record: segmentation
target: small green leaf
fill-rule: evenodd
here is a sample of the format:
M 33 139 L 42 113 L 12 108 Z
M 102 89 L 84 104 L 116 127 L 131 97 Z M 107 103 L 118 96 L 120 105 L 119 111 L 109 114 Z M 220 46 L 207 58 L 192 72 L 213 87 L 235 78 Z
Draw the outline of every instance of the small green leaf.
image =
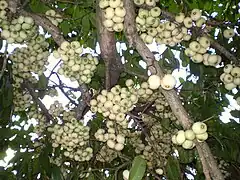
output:
M 46 76 L 44 74 L 40 76 L 39 75 L 38 88 L 40 89 L 38 95 L 40 98 L 43 98 L 45 94 L 45 90 L 46 90 L 48 84 L 48 80 Z
M 179 80 L 182 85 L 185 81 L 184 79 L 180 77 Z
M 83 31 L 84 35 L 88 35 L 88 34 L 90 30 L 90 25 L 89 16 L 85 15 L 82 19 L 82 33 Z
M 51 176 L 51 180 L 62 180 L 63 178 L 61 171 L 59 167 L 55 165 L 53 165 L 52 169 L 51 173 L 52 172 Z
M 168 159 L 167 165 L 166 166 L 167 176 L 168 180 L 175 180 L 180 179 L 181 173 L 179 162 L 175 157 L 171 157 L 171 155 Z
M 30 5 L 31 10 L 36 13 L 45 13 L 46 11 L 50 9 L 50 8 L 43 3 L 41 2 L 43 1 L 35 0 L 31 2 Z
M 132 166 L 130 170 L 130 175 L 129 180 L 141 180 L 143 177 L 145 173 L 146 167 L 146 161 L 140 156 L 136 156 L 133 161 Z
M 65 36 L 70 32 L 70 23 L 69 25 L 68 21 L 64 21 L 60 24 L 60 28 L 63 33 L 64 37 Z
M 183 164 L 191 163 L 194 159 L 194 151 L 192 150 L 186 150 L 181 147 L 179 147 L 178 150 L 179 155 L 179 159 L 180 163 L 185 163 Z

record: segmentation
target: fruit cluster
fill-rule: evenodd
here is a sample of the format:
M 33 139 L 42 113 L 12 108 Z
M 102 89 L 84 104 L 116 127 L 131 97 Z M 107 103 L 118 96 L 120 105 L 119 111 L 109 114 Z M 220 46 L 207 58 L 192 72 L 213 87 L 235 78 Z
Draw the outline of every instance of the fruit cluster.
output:
M 60 116 L 61 113 L 64 112 L 64 109 L 62 104 L 58 101 L 54 101 L 54 103 L 50 105 L 49 112 L 52 116 L 56 117 Z M 69 117 L 68 119 L 70 119 Z
M 100 0 L 99 3 L 99 7 L 104 10 L 104 14 L 105 20 L 104 19 L 103 25 L 106 27 L 108 31 L 112 31 L 119 32 L 123 31 L 124 25 L 123 26 L 124 18 L 125 14 L 126 16 L 126 11 L 124 7 L 123 6 L 123 1 L 121 0 Z
M 218 167 L 226 180 L 231 174 L 228 170 L 229 166 L 229 163 L 225 162 L 224 160 L 220 160 L 218 166 Z
M 71 158 L 69 159 L 73 159 L 76 161 L 88 161 L 92 158 L 93 154 L 93 149 L 90 147 L 88 147 L 89 135 L 89 127 L 85 126 L 81 123 L 76 120 L 77 119 L 72 119 L 71 122 L 68 122 L 63 125 L 56 124 L 53 128 L 51 127 L 47 128 L 48 132 L 52 133 L 51 136 L 52 145 L 55 149 L 56 148 L 60 146 L 63 150 L 64 148 L 64 156 Z
M 156 112 L 155 110 L 154 114 L 156 117 L 160 117 L 162 119 L 170 119 L 172 121 L 176 121 L 177 119 L 176 117 L 171 110 L 171 109 L 168 103 L 163 95 L 164 94 L 158 93 L 157 99 L 155 100 L 154 105 L 156 108 Z
M 189 57 L 191 57 L 191 60 L 195 63 L 199 63 L 203 62 L 204 65 L 209 66 L 214 66 L 214 67 L 220 64 L 222 57 L 218 55 L 212 54 L 207 53 L 207 51 L 210 46 L 210 40 L 206 37 L 202 36 L 197 39 L 197 41 L 193 41 L 189 43 L 189 47 L 185 49 L 185 54 Z
M 116 122 L 120 124 L 125 120 L 125 116 L 127 112 L 131 111 L 134 107 L 134 106 L 138 101 L 138 96 L 131 91 L 132 84 L 126 88 L 119 85 L 117 85 L 111 88 L 110 92 L 103 90 L 102 89 L 101 94 L 98 95 L 96 99 L 92 99 L 90 102 L 92 112 L 97 112 L 102 113 L 104 117 L 108 117 L 111 120 L 116 120 Z
M 20 111 L 24 111 L 30 107 L 32 103 L 31 104 L 32 98 L 32 96 L 26 91 L 20 91 L 20 90 L 15 88 L 14 91 L 14 99 L 13 97 L 14 111 L 16 112 Z
M 114 150 L 105 145 L 104 145 L 97 154 L 96 156 L 96 160 L 102 162 L 106 162 L 110 163 L 112 161 L 116 158 L 117 158 L 118 154 L 117 151 Z
M 7 10 L 6 12 L 8 5 L 8 3 L 4 0 L 0 0 L 0 26 L 1 28 L 4 23 L 6 19 L 7 21 Z
M 165 74 L 163 78 L 162 79 L 157 75 L 153 75 L 149 76 L 148 80 L 149 88 L 154 90 L 159 88 L 160 86 L 164 89 L 166 90 L 170 90 L 173 89 L 177 82 L 175 78 L 175 77 L 170 74 Z
M 45 12 L 46 17 L 52 22 L 50 23 L 54 24 L 56 26 L 58 26 L 63 20 L 61 15 L 55 12 L 57 11 L 51 9 Z
M 2 28 L 1 37 L 6 40 L 9 44 L 14 43 L 23 43 L 28 41 L 37 36 L 38 31 L 37 33 L 38 28 L 37 27 L 34 23 L 34 20 L 30 17 L 19 16 L 18 18 L 14 19 L 10 22 L 6 20 L 2 21 Z
M 240 67 L 232 65 L 233 64 L 229 64 L 225 65 L 223 69 L 224 73 L 220 76 L 220 80 L 224 83 L 225 89 L 230 90 L 231 90 L 237 87 L 237 85 L 240 89 Z
M 125 135 L 123 134 L 119 134 L 115 135 L 116 133 L 116 132 L 112 125 L 111 127 L 108 128 L 107 132 L 106 134 L 104 129 L 98 129 L 96 133 L 95 134 L 95 138 L 99 141 L 106 142 L 107 146 L 111 149 L 113 149 L 117 151 L 121 151 L 124 147 L 125 139 Z
M 180 24 L 180 23 L 184 23 L 182 24 L 187 28 L 191 28 L 195 25 L 196 27 L 200 27 L 207 21 L 202 17 L 202 13 L 201 10 L 197 9 L 193 9 L 190 14 L 190 16 L 185 16 L 185 14 L 183 13 L 179 13 L 179 14 L 175 16 L 175 21 Z
M 59 58 L 61 58 L 63 62 L 64 63 L 60 65 L 60 67 L 58 71 L 59 74 L 69 78 L 73 81 L 77 80 L 79 84 L 87 83 L 85 84 L 87 84 L 91 82 L 91 78 L 93 77 L 96 66 L 99 62 L 97 57 L 94 57 L 90 54 L 80 56 L 81 53 L 82 55 L 83 50 L 79 42 L 78 41 L 74 41 L 70 42 L 64 41 L 58 49 L 59 50 L 53 52 L 54 57 L 58 59 Z
M 36 81 L 34 77 L 33 78 L 32 73 L 35 73 L 39 75 L 39 76 L 43 74 L 43 73 L 46 69 L 45 65 L 49 64 L 48 63 L 48 57 L 50 53 L 49 53 L 48 49 L 47 49 L 49 45 L 45 40 L 44 36 L 40 35 L 33 39 L 28 43 L 27 42 L 28 47 L 16 48 L 13 52 L 9 57 L 10 61 L 11 59 L 13 63 L 12 67 L 13 69 L 13 78 L 15 82 L 14 86 L 16 87 L 20 87 L 20 83 L 22 83 L 24 79 L 28 79 L 30 82 L 30 80 L 34 82 Z
M 207 129 L 207 125 L 204 123 L 200 122 L 196 122 L 192 125 L 192 129 L 187 130 L 185 131 L 181 130 L 177 132 L 177 134 L 172 136 L 172 140 L 173 144 L 182 145 L 183 148 L 186 149 L 191 149 L 195 147 L 195 143 L 192 141 L 196 138 L 199 142 L 205 141 L 208 137 Z

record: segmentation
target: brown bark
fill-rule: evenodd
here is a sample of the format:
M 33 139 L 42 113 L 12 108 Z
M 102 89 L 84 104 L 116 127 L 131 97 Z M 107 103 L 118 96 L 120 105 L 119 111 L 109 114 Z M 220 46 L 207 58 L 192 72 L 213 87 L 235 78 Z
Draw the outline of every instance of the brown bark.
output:
M 123 67 L 121 61 L 120 57 L 117 53 L 116 46 L 115 33 L 109 31 L 104 27 L 103 23 L 104 19 L 104 15 L 103 12 L 98 5 L 99 0 L 98 2 L 97 0 L 96 10 L 97 28 L 99 45 L 100 45 L 101 56 L 104 61 L 106 69 L 105 82 L 105 88 L 109 90 L 110 88 L 116 84 L 117 84 L 119 77 Z

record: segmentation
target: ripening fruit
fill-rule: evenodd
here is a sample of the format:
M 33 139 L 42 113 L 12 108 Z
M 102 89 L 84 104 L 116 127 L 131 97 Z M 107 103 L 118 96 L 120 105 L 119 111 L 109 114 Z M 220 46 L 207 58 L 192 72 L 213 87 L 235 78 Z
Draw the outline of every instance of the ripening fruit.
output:
M 229 64 L 225 65 L 223 70 L 224 72 L 229 74 L 233 68 L 233 65 L 232 64 Z
M 105 18 L 108 19 L 112 19 L 114 15 L 114 9 L 110 7 L 109 7 L 107 8 L 106 8 L 104 12 L 105 12 L 104 15 Z
M 134 85 L 134 81 L 131 79 L 127 79 L 125 83 L 127 87 L 132 87 Z
M 226 74 L 223 79 L 223 82 L 227 84 L 233 82 L 233 76 L 229 75 L 231 74 Z
M 123 23 L 115 23 L 113 26 L 113 30 L 117 32 L 119 32 L 123 31 L 124 27 Z
M 107 0 L 100 0 L 99 2 L 99 6 L 101 9 L 105 8 L 109 6 L 109 1 Z
M 161 87 L 166 90 L 170 90 L 174 88 L 177 82 L 175 78 L 175 77 L 170 74 L 165 74 L 161 81 Z
M 210 46 L 210 40 L 208 38 L 203 36 L 204 37 L 200 37 L 198 40 L 199 43 L 202 47 L 207 48 Z
M 123 178 L 124 180 L 128 180 L 129 178 L 130 173 L 129 170 L 124 170 L 123 173 Z
M 116 151 L 120 151 L 123 150 L 124 146 L 124 145 L 120 143 L 116 143 L 114 148 L 115 148 Z
M 209 55 L 207 60 L 210 65 L 216 65 L 218 62 L 218 56 L 216 55 Z
M 206 23 L 206 21 L 202 16 L 201 18 L 197 20 L 195 24 L 196 24 L 197 27 L 202 27 L 202 25 Z
M 191 19 L 195 21 L 199 20 L 200 19 L 202 14 L 200 10 L 198 9 L 193 9 L 191 12 Z
M 120 6 L 121 2 L 121 0 L 109 0 L 109 6 L 113 8 L 116 8 Z
M 192 61 L 195 63 L 201 63 L 203 61 L 203 57 L 202 54 L 197 53 L 192 57 Z
M 154 0 L 145 0 L 146 5 L 149 6 L 156 6 L 156 1 Z
M 229 91 L 237 87 L 237 85 L 233 83 L 229 83 L 224 85 L 225 87 L 225 89 L 229 90 Z
M 160 16 L 161 13 L 161 9 L 159 7 L 155 7 L 151 9 L 150 12 L 150 13 L 152 17 L 156 17 Z
M 231 75 L 234 77 L 240 77 L 240 67 L 234 67 L 231 71 Z
M 185 17 L 183 22 L 185 27 L 187 28 L 191 28 L 192 26 L 192 19 L 189 17 Z
M 186 133 L 182 130 L 178 131 L 178 132 L 176 136 L 176 141 L 178 145 L 182 145 L 186 139 L 185 134 Z
M 161 84 L 161 80 L 159 76 L 157 75 L 151 75 L 148 79 L 149 88 L 154 90 L 159 88 Z
M 155 170 L 156 173 L 160 175 L 164 174 L 163 173 L 163 169 L 159 168 Z
M 177 144 L 176 137 L 176 135 L 173 135 L 171 140 L 172 140 L 173 145 L 174 144 Z
M 116 141 L 119 143 L 124 144 L 125 140 L 124 136 L 120 134 L 118 134 L 116 138 Z
M 189 45 L 189 47 L 192 51 L 197 52 L 200 50 L 201 46 L 197 41 L 192 41 Z
M 144 39 L 144 41 L 146 44 L 150 44 L 153 43 L 153 36 L 149 35 L 146 35 Z
M 179 13 L 179 14 L 175 16 L 175 21 L 179 23 L 182 23 L 183 22 L 185 17 L 184 13 Z
M 113 27 L 114 23 L 111 19 L 106 19 L 106 21 L 105 19 L 103 23 L 106 28 L 110 28 Z
M 226 29 L 225 31 L 224 29 L 223 36 L 227 39 L 232 38 L 235 34 L 234 29 Z
M 194 134 L 193 130 L 189 130 L 191 129 L 185 131 L 185 136 L 187 140 L 191 140 L 195 139 L 195 132 Z
M 235 77 L 233 81 L 233 83 L 239 86 L 240 84 L 240 77 Z
M 207 132 L 200 134 L 196 134 L 196 136 L 197 140 L 201 141 L 205 141 L 208 137 L 208 133 Z
M 108 141 L 107 139 L 107 144 L 109 148 L 114 149 L 115 145 L 115 142 L 113 140 L 109 139 Z
M 192 145 L 194 144 L 192 140 L 185 140 L 183 144 L 182 145 L 183 148 L 186 149 L 191 149 L 195 146 Z
M 186 48 L 184 52 L 188 57 L 193 57 L 196 53 L 196 52 L 191 50 L 190 48 Z
M 198 134 L 202 134 L 206 132 L 207 130 L 207 125 L 205 123 L 199 122 L 195 122 L 192 126 L 192 128 L 193 132 L 197 135 Z
M 126 15 L 126 11 L 124 7 L 117 7 L 115 10 L 115 15 L 119 17 L 124 17 Z

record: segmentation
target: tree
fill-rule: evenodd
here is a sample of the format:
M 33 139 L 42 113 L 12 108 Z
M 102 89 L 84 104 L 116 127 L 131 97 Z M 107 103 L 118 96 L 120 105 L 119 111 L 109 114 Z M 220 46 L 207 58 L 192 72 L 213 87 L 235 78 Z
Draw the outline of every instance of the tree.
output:
M 196 1 L 120 0 L 75 1 L 71 0 L 42 0 L 36 1 L 0 0 L 0 11 L 1 46 L 4 51 L 1 55 L 1 107 L 0 129 L 1 158 L 5 157 L 7 148 L 13 149 L 15 154 L 7 167 L 1 167 L 0 175 L 2 179 L 81 179 L 191 179 L 237 179 L 240 175 L 240 143 L 238 139 L 240 131 L 239 120 L 240 115 L 239 108 L 232 108 L 226 124 L 221 121 L 221 115 L 230 104 L 229 97 L 233 97 L 240 105 L 239 91 L 240 85 L 239 36 L 239 4 L 235 1 L 210 1 L 200 0 Z M 177 79 L 171 74 L 182 68 L 187 69 L 186 78 L 181 77 Z M 69 101 L 66 106 L 53 99 L 59 93 Z M 50 107 L 49 109 L 43 101 L 44 97 L 51 97 Z M 163 53 L 154 50 L 148 45 L 154 42 L 154 47 L 160 47 Z M 49 62 L 55 66 L 48 69 Z M 9 47 L 14 47 L 13 51 L 9 53 Z M 91 119 L 85 118 L 90 113 Z M 68 83 L 69 79 L 76 84 Z M 181 84 L 176 86 L 177 81 Z

